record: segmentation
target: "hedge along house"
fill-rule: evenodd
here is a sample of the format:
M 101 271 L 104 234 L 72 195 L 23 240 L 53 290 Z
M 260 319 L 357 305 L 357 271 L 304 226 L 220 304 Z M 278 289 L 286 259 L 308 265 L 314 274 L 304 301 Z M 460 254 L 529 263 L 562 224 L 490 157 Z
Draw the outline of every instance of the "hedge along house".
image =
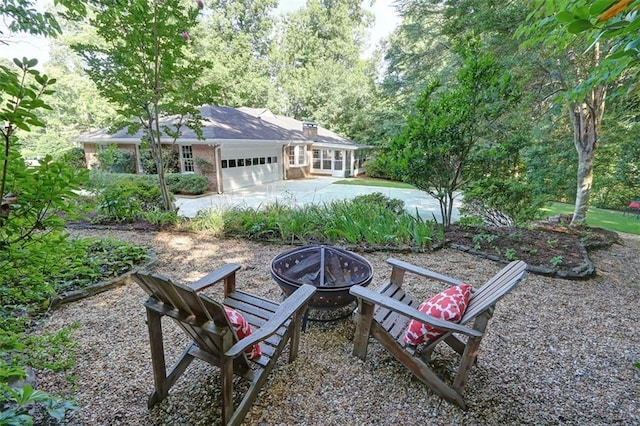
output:
M 359 145 L 315 124 L 273 115 L 270 111 L 245 108 L 239 109 L 209 105 L 201 107 L 203 139 L 199 139 L 192 130 L 183 127 L 181 136 L 175 141 L 165 134 L 161 139 L 165 148 L 174 150 L 179 156 L 180 173 L 199 173 L 208 177 L 210 190 L 220 193 L 253 185 L 287 179 L 305 178 L 313 174 L 329 174 L 342 177 L 355 176 L 362 172 L 362 165 L 371 147 Z M 84 146 L 86 160 L 89 168 L 94 168 L 99 164 L 97 152 L 112 145 L 131 154 L 134 159 L 137 173 L 145 173 L 140 162 L 142 131 L 130 135 L 126 127 L 111 134 L 105 129 L 84 134 L 75 139 Z M 162 118 L 160 125 L 172 126 L 174 118 Z

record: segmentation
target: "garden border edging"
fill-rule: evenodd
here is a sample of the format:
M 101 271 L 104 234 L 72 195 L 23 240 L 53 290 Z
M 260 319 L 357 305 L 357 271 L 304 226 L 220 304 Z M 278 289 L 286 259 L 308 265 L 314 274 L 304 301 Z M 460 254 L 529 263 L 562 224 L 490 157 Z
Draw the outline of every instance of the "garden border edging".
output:
M 141 265 L 133 268 L 127 272 L 109 280 L 99 282 L 81 289 L 61 293 L 51 297 L 50 309 L 57 309 L 69 303 L 98 294 L 116 287 L 127 284 L 132 282 L 130 275 L 139 269 L 148 269 L 154 266 L 158 263 L 158 259 L 155 253 L 151 251 L 147 251 L 149 259 Z

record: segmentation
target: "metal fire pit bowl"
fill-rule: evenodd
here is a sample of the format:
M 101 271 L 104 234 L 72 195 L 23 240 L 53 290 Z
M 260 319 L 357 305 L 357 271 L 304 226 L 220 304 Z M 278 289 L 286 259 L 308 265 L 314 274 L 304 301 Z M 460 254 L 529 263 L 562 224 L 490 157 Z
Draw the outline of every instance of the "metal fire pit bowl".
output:
M 354 253 L 332 246 L 312 245 L 297 248 L 283 252 L 274 258 L 271 265 L 271 275 L 281 288 L 285 294 L 290 295 L 299 287 L 304 284 L 312 284 L 318 289 L 309 302 L 310 307 L 322 309 L 331 309 L 343 307 L 355 301 L 355 297 L 348 293 L 351 286 L 357 285 L 366 286 L 372 281 L 373 271 L 371 264 L 364 258 Z

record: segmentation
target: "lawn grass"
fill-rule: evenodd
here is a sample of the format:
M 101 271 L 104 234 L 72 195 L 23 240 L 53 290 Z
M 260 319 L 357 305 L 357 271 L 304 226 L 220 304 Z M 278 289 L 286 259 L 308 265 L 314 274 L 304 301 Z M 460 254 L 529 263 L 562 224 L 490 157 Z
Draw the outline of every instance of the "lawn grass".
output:
M 640 218 L 633 214 L 625 213 L 618 211 L 601 209 L 590 206 L 587 216 L 587 224 L 591 226 L 632 234 L 640 234 Z M 543 210 L 547 216 L 552 216 L 563 214 L 573 214 L 574 206 L 570 204 L 554 202 L 546 206 Z
M 345 179 L 334 182 L 334 184 L 351 185 L 371 186 L 378 187 L 396 188 L 415 189 L 415 187 L 411 185 L 406 183 L 386 180 L 381 179 L 361 178 L 352 178 L 350 179 Z

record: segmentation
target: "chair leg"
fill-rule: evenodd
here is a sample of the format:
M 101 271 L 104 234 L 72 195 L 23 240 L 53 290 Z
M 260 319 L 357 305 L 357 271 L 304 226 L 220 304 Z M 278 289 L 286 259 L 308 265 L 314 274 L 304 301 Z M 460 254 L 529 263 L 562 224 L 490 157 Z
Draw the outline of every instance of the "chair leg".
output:
M 223 424 L 226 425 L 230 424 L 230 420 L 234 412 L 233 405 L 233 359 L 224 355 L 221 364 L 222 397 L 222 416 Z
M 306 315 L 307 309 L 299 310 L 292 318 L 293 323 L 290 327 L 291 335 L 289 345 L 289 363 L 293 362 L 297 358 L 300 338 L 301 328 L 303 331 L 305 326 L 300 323 L 304 324 L 303 315 Z
M 163 338 L 161 321 L 162 315 L 147 308 L 147 321 L 149 332 L 153 373 L 155 389 L 148 400 L 148 408 L 150 409 L 167 396 L 170 389 L 194 358 L 190 353 L 190 349 L 192 345 L 188 346 L 179 360 L 167 376 L 166 362 L 164 352 Z
M 460 392 L 449 386 L 437 376 L 429 366 L 418 357 L 410 356 L 378 323 L 374 323 L 372 328 L 373 336 L 400 362 L 413 373 L 413 375 L 429 387 L 432 391 L 448 401 L 459 405 L 462 409 L 466 410 L 466 404 Z
M 373 319 L 374 305 L 358 298 L 358 316 L 354 339 L 354 345 L 353 354 L 363 360 L 365 360 L 367 352 L 370 332 Z
M 476 361 L 478 352 L 482 337 L 476 338 L 469 337 L 462 355 L 457 373 L 453 383 L 453 388 L 457 391 L 462 394 L 467 381 L 469 369 Z M 491 317 L 491 314 L 488 313 L 478 316 L 474 322 L 473 328 L 484 333 L 486 329 L 488 322 Z
M 147 321 L 151 354 L 152 365 L 154 380 L 155 390 L 147 402 L 150 409 L 158 402 L 165 398 L 169 390 L 166 378 L 166 366 L 164 352 L 162 329 L 161 320 L 161 315 L 147 308 Z

